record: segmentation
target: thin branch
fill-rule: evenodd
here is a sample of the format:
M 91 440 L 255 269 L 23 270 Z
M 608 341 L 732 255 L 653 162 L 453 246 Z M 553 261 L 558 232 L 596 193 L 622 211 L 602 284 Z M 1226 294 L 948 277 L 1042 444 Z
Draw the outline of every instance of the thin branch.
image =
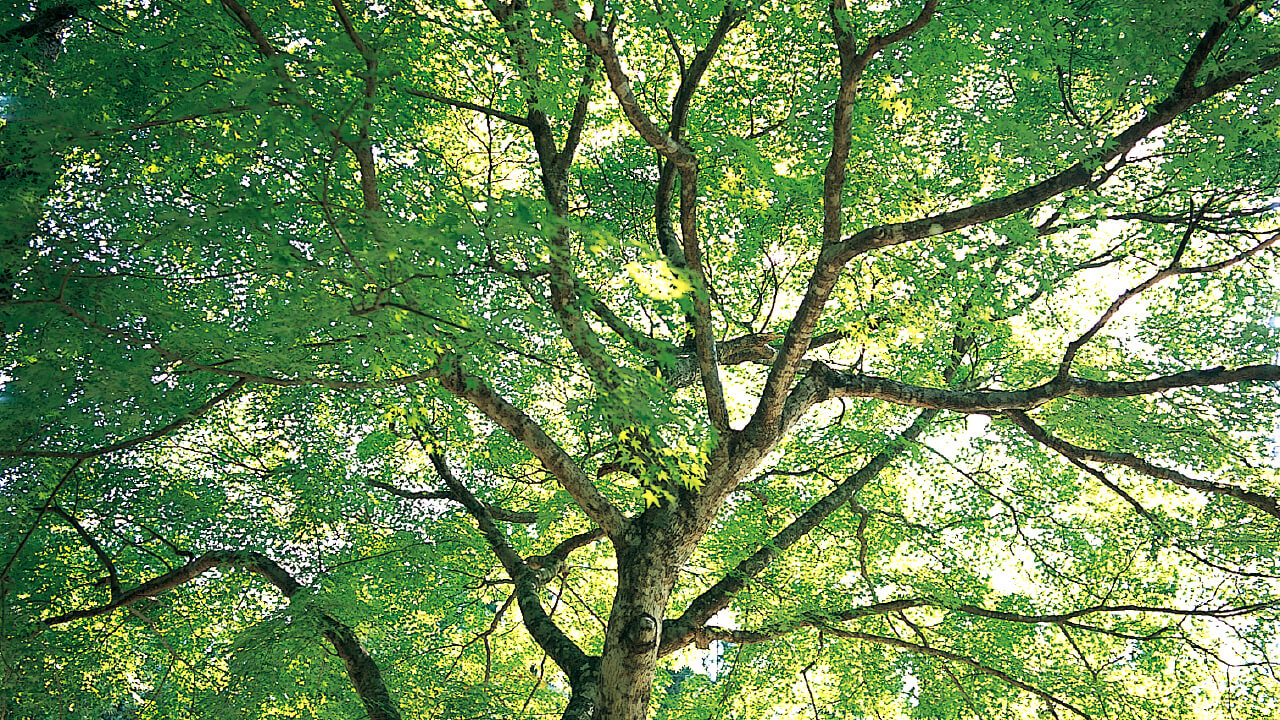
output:
M 74 451 L 0 450 L 0 457 L 29 458 L 59 458 L 83 460 L 129 449 L 173 433 L 207 413 L 241 390 L 249 382 L 241 377 L 224 390 L 202 405 L 189 411 L 170 423 L 152 432 L 127 440 L 90 450 Z
M 699 648 L 714 640 L 742 644 L 752 644 L 772 641 L 802 628 L 825 628 L 835 622 L 846 622 L 889 614 L 900 614 L 913 608 L 930 608 L 1010 623 L 1060 626 L 1132 640 L 1149 640 L 1169 632 L 1167 626 L 1147 635 L 1136 635 L 1078 622 L 1079 618 L 1100 614 L 1113 615 L 1133 613 L 1218 619 L 1247 616 L 1275 608 L 1280 600 L 1214 609 L 1187 609 L 1127 604 L 1117 605 L 1098 604 L 1063 613 L 1029 615 L 989 609 L 970 604 L 956 604 L 920 597 L 894 600 L 843 610 L 807 612 L 792 619 L 753 630 L 733 630 L 709 626 L 702 627 L 695 631 L 694 642 Z
M 1087 461 L 1123 465 L 1153 478 L 1167 480 L 1182 487 L 1212 494 L 1233 497 L 1280 520 L 1280 505 L 1275 498 L 1250 491 L 1236 486 L 1193 478 L 1171 469 L 1160 467 L 1129 453 L 1089 449 L 1075 445 L 1052 435 L 1030 418 L 1025 412 L 1012 410 L 1004 413 L 1017 426 L 1038 442 L 1065 456 L 1082 462 Z
M 973 668 L 984 674 L 997 679 L 1009 685 L 1035 695 L 1050 704 L 1062 707 L 1087 720 L 1091 720 L 1091 716 L 1064 700 L 1014 677 L 1008 673 L 963 655 L 894 638 L 853 631 L 848 631 L 828 626 L 823 628 L 827 632 L 842 638 L 861 640 L 894 647 L 963 664 Z
M 66 21 L 79 16 L 79 9 L 74 2 L 63 2 L 43 7 L 37 11 L 32 19 L 12 27 L 0 34 L 0 46 L 23 41 L 42 34 L 56 33 L 62 24 Z
M 1130 300 L 1168 278 L 1184 275 L 1210 273 L 1225 269 L 1257 255 L 1275 244 L 1280 238 L 1280 231 L 1242 253 L 1216 263 L 1195 267 L 1185 267 L 1181 265 L 1181 259 L 1190 240 L 1197 229 L 1205 208 L 1202 207 L 1187 224 L 1181 240 L 1169 265 L 1138 285 L 1117 297 L 1095 323 L 1079 337 L 1069 344 L 1059 365 L 1057 376 L 1066 378 L 1078 353 L 1120 310 Z
M 399 90 L 418 97 L 451 106 L 455 108 L 473 111 L 522 127 L 528 127 L 529 123 L 526 118 L 507 112 L 465 101 L 453 99 L 436 93 L 403 86 L 396 86 Z
M 367 485 L 381 489 L 401 498 L 412 500 L 446 500 L 461 503 L 459 498 L 452 490 L 432 491 L 418 491 L 408 490 L 380 481 L 371 479 L 366 481 Z M 493 518 L 499 521 L 526 524 L 531 524 L 537 522 L 538 513 L 534 511 L 512 511 L 484 502 L 485 507 Z
M 191 369 L 244 380 L 256 384 L 280 387 L 299 387 L 312 386 L 343 390 L 366 389 L 380 389 L 415 384 L 438 376 L 435 368 L 409 374 L 391 377 L 384 380 L 340 380 L 316 376 L 283 377 L 237 370 L 227 366 L 236 359 L 230 359 L 207 363 L 197 361 L 186 354 L 167 349 L 160 345 L 155 340 L 126 331 L 102 325 L 69 305 L 59 297 L 51 300 L 38 301 L 42 304 L 53 304 L 67 314 L 91 328 L 111 337 L 116 337 L 145 350 L 150 350 L 165 359 Z

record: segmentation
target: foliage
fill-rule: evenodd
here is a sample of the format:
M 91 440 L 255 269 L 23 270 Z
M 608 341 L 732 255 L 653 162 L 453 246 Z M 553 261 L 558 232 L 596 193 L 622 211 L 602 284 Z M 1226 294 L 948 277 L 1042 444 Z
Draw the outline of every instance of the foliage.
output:
M 0 563 L 0 718 L 374 717 L 763 718 L 1274 717 L 1280 515 L 1276 412 L 1280 362 L 1277 200 L 1280 195 L 1280 7 L 1273 1 L 899 0 L 871 3 L 501 0 L 331 4 L 58 0 L 0 11 L 0 304 L 5 339 L 0 347 Z

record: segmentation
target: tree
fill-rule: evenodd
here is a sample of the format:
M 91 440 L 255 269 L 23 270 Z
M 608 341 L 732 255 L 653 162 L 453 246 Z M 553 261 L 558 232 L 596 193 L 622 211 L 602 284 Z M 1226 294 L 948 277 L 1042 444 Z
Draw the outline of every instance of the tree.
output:
M 0 438 L 5 498 L 0 717 L 597 717 L 1258 717 L 1274 715 L 1280 472 L 1275 462 L 1280 154 L 1280 22 L 1276 2 L 890 1 L 867 4 L 445 0 L 427 3 L 169 3 L 117 0 L 19 7 L 4 16 L 4 331 Z

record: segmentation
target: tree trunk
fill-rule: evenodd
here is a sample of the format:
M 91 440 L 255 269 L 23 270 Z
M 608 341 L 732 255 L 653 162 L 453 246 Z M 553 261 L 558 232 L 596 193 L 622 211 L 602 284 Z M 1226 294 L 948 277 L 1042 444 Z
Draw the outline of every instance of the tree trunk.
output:
M 595 718 L 599 720 L 643 720 L 647 719 L 662 623 L 679 560 L 671 553 L 672 543 L 658 533 L 640 531 L 645 525 L 643 517 L 638 519 L 624 537 L 616 542 L 618 562 L 618 584 L 609 621 L 600 665 L 599 696 Z

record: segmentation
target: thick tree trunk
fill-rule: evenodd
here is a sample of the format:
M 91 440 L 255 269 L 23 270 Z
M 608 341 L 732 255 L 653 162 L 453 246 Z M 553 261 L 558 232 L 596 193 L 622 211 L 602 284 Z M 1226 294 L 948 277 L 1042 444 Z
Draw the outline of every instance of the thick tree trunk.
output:
M 645 524 L 638 521 L 616 544 L 618 559 L 618 585 L 609 621 L 600 665 L 599 698 L 595 716 L 596 720 L 643 720 L 647 719 L 662 623 L 679 559 L 673 557 L 671 544 L 638 529 Z

